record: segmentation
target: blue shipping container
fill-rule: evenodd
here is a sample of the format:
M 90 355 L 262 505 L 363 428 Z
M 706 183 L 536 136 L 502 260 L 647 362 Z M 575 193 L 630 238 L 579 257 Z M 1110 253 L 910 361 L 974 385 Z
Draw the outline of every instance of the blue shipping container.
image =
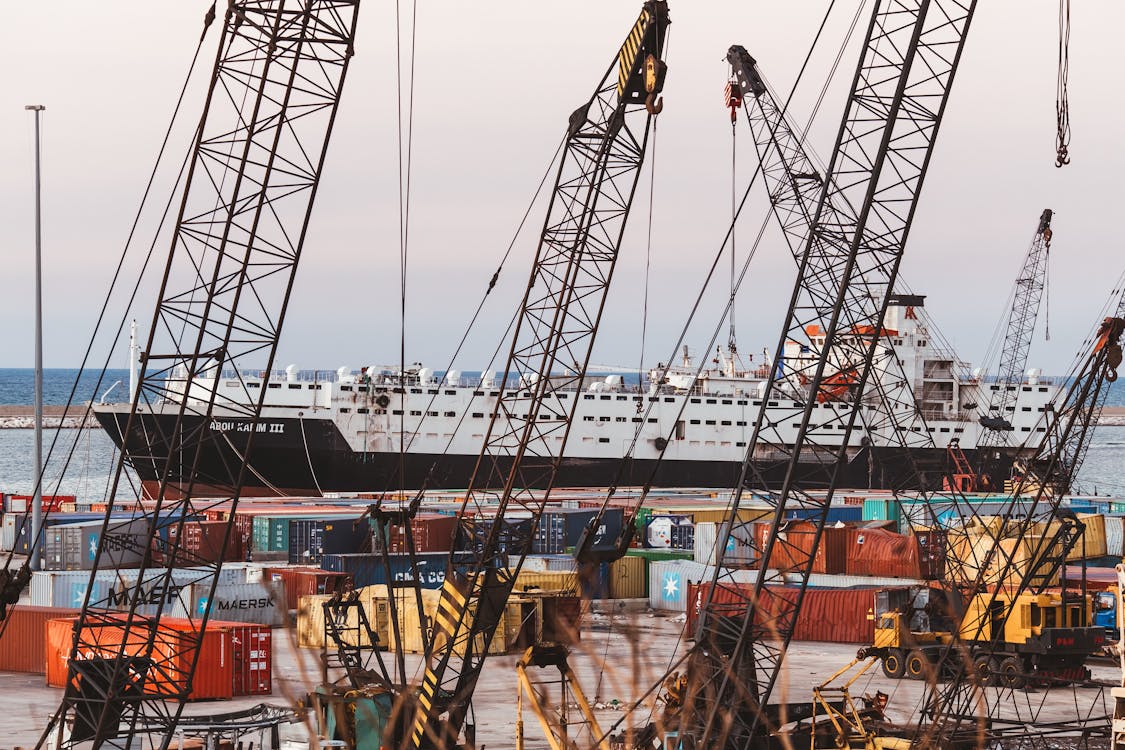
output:
M 357 554 L 325 554 L 321 565 L 327 571 L 351 573 L 354 579 L 356 587 L 388 583 L 382 554 L 361 553 Z M 438 589 L 443 586 L 450 557 L 449 553 L 419 553 L 416 557 L 420 585 L 424 588 Z M 390 562 L 391 576 L 394 581 L 408 580 L 412 576 L 409 555 L 391 554 L 387 556 Z

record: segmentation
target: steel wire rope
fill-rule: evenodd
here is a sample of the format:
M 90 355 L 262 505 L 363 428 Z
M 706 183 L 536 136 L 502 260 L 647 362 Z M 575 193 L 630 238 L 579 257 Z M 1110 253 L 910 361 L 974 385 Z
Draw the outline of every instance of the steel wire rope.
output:
M 204 26 L 176 102 L 128 234 L 79 368 L 60 419 L 60 427 L 56 429 L 36 481 L 35 491 L 41 490 L 46 469 L 61 438 L 62 425 L 74 403 L 80 381 L 92 354 L 97 337 L 107 314 L 112 293 L 119 281 L 169 142 L 209 28 L 215 17 L 215 2 L 205 15 Z M 154 251 L 157 239 L 153 238 L 117 330 L 115 340 L 120 336 Z M 81 428 L 67 453 L 55 486 L 55 494 L 59 492 L 81 435 Z M 112 346 L 99 373 L 93 392 L 100 390 L 112 353 Z M 41 517 L 44 523 L 30 543 L 38 546 L 52 509 L 48 507 Z M 14 549 L 8 551 L 3 570 L 10 570 L 14 555 Z M 86 407 L 83 418 L 83 425 L 89 420 L 92 409 L 92 400 Z M 166 218 L 173 199 L 171 196 L 165 206 L 160 226 Z M 5 634 L 8 622 L 6 617 L 0 624 L 0 639 Z M 179 183 L 187 162 L 185 157 L 175 184 Z M 125 457 L 121 456 L 120 461 L 124 463 Z M 112 508 L 112 497 L 108 500 Z M 26 560 L 22 567 L 28 566 Z
M 857 7 L 844 38 L 840 44 L 800 138 L 802 144 L 806 143 L 809 131 L 840 65 L 848 44 L 853 36 L 867 2 L 863 1 Z M 686 335 L 688 327 L 696 314 L 724 251 L 729 238 L 761 170 L 760 162 L 749 182 L 721 245 L 704 280 L 702 288 L 689 314 L 688 322 L 681 330 L 680 336 L 672 351 L 674 356 Z M 792 88 L 782 108 L 782 116 L 786 114 L 815 52 L 836 4 L 834 0 L 829 5 L 806 54 Z M 690 651 L 679 656 L 681 637 L 670 653 L 668 668 L 658 682 L 645 693 L 634 705 L 634 710 L 641 705 L 644 697 L 659 689 L 676 668 L 688 658 Z M 769 223 L 771 217 L 767 214 L 747 255 L 735 291 L 739 289 Z M 622 475 L 625 459 L 632 455 L 643 427 L 643 421 L 636 431 L 614 485 L 609 490 L 598 511 L 599 516 L 604 513 Z M 634 507 L 642 507 L 667 448 L 660 450 L 654 467 Z M 727 306 L 716 325 L 709 348 L 717 339 L 730 307 L 729 299 Z M 631 715 L 632 710 L 626 712 L 606 730 L 603 741 Z M 685 397 L 675 421 L 681 416 L 688 401 Z M 693 378 L 694 383 L 704 365 L 702 361 Z M 645 415 L 651 413 L 652 405 L 651 399 Z M 730 503 L 734 502 L 735 493 L 731 493 Z M 686 630 L 686 621 L 681 633 Z
M 671 361 L 686 339 L 688 331 L 698 312 L 737 222 L 762 169 L 760 161 L 751 178 L 697 296 L 672 350 Z M 844 38 L 840 45 L 805 126 L 801 131 L 800 143 L 806 143 L 809 131 L 840 65 L 846 48 L 854 33 L 866 2 L 858 5 Z M 735 293 L 730 296 L 708 344 L 708 350 L 715 345 L 723 323 L 731 312 L 734 297 L 745 278 L 750 264 L 771 221 L 771 215 L 767 213 L 751 246 L 734 289 Z M 598 511 L 598 519 L 604 514 L 620 482 L 624 477 L 624 469 L 636 448 L 654 403 L 651 398 L 620 465 L 616 477 Z M 664 437 L 664 448 L 659 449 L 655 463 L 642 489 L 640 497 L 633 503 L 633 507 L 641 508 L 652 487 L 675 430 L 675 424 L 679 422 L 689 402 L 686 397 L 680 405 L 673 423 L 673 431 Z M 835 5 L 835 0 L 829 5 L 782 109 L 784 117 L 803 78 Z M 693 374 L 692 383 L 696 382 L 706 364 L 704 356 Z
M 398 185 L 400 289 L 400 361 L 399 384 L 400 388 L 399 453 L 399 478 L 405 487 L 406 481 L 405 401 L 406 395 L 406 356 L 407 274 L 409 255 L 409 209 L 412 160 L 412 140 L 417 12 L 417 0 L 413 2 L 411 33 L 407 131 L 404 143 L 403 122 L 402 38 L 401 1 L 395 0 L 396 106 Z M 404 147 L 406 152 L 404 164 Z
M 1060 0 L 1058 20 L 1058 63 L 1056 90 L 1056 167 L 1060 168 L 1070 163 L 1069 146 L 1071 135 L 1068 82 L 1069 72 L 1069 46 L 1071 26 L 1070 19 L 1070 0 Z
M 651 156 L 649 168 L 650 176 L 648 203 L 645 264 L 644 271 L 640 353 L 638 369 L 638 389 L 643 390 L 644 384 L 645 362 L 650 284 L 651 255 L 652 247 L 652 234 L 654 219 L 653 211 L 654 207 L 655 181 L 657 154 L 657 129 L 658 117 L 654 117 L 651 142 Z M 666 48 L 667 46 L 667 31 L 666 33 Z

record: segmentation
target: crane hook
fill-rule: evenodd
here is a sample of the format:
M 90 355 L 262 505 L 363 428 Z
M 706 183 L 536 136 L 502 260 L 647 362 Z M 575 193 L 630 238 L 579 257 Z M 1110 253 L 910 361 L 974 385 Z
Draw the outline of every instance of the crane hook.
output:
M 663 108 L 663 98 L 655 93 L 649 93 L 645 101 L 646 110 L 652 115 L 657 115 L 661 113 Z

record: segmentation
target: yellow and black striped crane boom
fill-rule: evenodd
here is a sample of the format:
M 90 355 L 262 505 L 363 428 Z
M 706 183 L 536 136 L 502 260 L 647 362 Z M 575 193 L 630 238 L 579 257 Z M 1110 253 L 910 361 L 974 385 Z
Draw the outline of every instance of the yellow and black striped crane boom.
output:
M 486 391 L 491 420 L 461 511 L 462 519 L 486 508 L 496 518 L 484 539 L 453 560 L 441 598 L 428 651 L 431 656 L 404 744 L 412 748 L 451 747 L 462 743 L 474 745 L 474 729 L 467 720 L 471 699 L 487 652 L 514 584 L 505 569 L 518 570 L 531 547 L 531 534 L 511 534 L 504 520 L 516 516 L 537 521 L 544 509 L 568 437 L 645 154 L 653 117 L 660 109 L 665 66 L 661 58 L 669 19 L 667 2 L 652 0 L 644 3 L 639 16 L 594 93 L 571 115 L 556 181 L 501 382 Z

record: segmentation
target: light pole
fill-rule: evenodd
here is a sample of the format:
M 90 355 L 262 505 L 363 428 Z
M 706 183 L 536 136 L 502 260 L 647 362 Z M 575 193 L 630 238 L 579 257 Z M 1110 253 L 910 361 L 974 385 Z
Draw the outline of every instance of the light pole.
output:
M 24 108 L 34 112 L 35 128 L 35 331 L 34 420 L 34 476 L 35 482 L 32 506 L 32 522 L 30 532 L 30 553 L 29 568 L 34 571 L 40 569 L 40 553 L 42 522 L 42 476 L 43 472 L 42 457 L 43 391 L 42 338 L 41 209 L 40 119 L 45 105 L 28 105 Z

